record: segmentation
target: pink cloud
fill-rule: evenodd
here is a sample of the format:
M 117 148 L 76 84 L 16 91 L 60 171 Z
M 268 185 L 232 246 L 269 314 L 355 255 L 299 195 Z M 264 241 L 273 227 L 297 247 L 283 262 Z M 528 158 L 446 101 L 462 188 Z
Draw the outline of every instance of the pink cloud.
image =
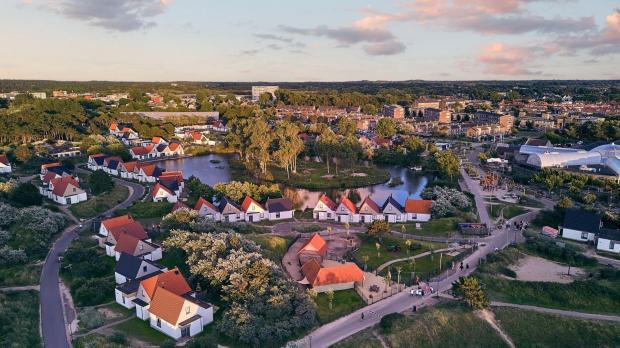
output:
M 534 58 L 532 51 L 524 47 L 508 46 L 502 43 L 493 43 L 483 47 L 482 51 L 477 58 L 477 62 L 483 65 L 486 72 L 498 75 L 531 75 L 540 73 L 532 71 L 527 68 L 532 62 Z

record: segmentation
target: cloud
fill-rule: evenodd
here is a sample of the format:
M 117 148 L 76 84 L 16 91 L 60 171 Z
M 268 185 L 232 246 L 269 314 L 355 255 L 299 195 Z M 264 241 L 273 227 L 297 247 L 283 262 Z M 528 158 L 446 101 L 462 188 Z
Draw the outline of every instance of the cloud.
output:
M 254 34 L 254 36 L 261 39 L 277 41 L 285 43 L 292 43 L 293 41 L 293 39 L 275 35 L 271 34 Z
M 578 35 L 573 35 L 561 36 L 547 43 L 547 46 L 554 48 L 554 53 L 565 55 L 573 55 L 580 51 L 586 50 L 590 54 L 596 56 L 601 55 L 616 54 L 620 53 L 620 10 L 616 9 L 614 12 L 606 17 L 605 23 L 601 29 L 596 31 L 592 31 Z
M 164 13 L 170 5 L 172 0 L 108 0 L 104 1 L 96 0 L 58 0 L 54 1 L 48 1 L 43 7 L 69 18 L 86 22 L 91 25 L 105 28 L 111 30 L 125 32 L 149 28 L 156 25 L 152 18 Z
M 261 51 L 258 49 L 250 49 L 248 50 L 243 50 L 239 53 L 241 53 L 241 55 L 253 56 L 259 53 Z
M 396 40 L 391 40 L 393 41 L 381 42 L 374 43 L 367 45 L 363 46 L 363 49 L 367 54 L 376 56 L 377 55 L 393 55 L 404 52 L 406 48 L 404 44 Z
M 483 65 L 485 72 L 497 75 L 509 75 L 513 76 L 526 75 L 537 75 L 541 72 L 535 72 L 526 67 L 531 66 L 534 57 L 534 50 L 523 47 L 512 46 L 508 46 L 502 43 L 493 43 L 483 47 L 482 51 L 477 58 L 477 62 Z

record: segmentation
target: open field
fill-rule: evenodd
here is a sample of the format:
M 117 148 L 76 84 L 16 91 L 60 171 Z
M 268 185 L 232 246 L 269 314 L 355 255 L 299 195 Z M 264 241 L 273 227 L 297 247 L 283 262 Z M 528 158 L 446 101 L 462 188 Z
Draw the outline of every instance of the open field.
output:
M 8 266 L 0 268 L 0 287 L 7 287 L 20 286 L 35 285 L 39 284 L 39 280 L 42 266 L 30 264 L 26 265 Z
M 425 280 L 434 275 L 439 274 L 440 264 L 441 261 L 441 270 L 445 270 L 446 268 L 450 267 L 453 257 L 446 254 L 440 257 L 440 254 L 434 254 L 415 259 L 415 264 L 410 260 L 398 262 L 391 265 L 380 273 L 382 275 L 386 275 L 389 269 L 391 273 L 392 281 L 398 281 L 398 276 L 397 267 L 401 267 L 401 273 L 400 282 L 406 284 L 412 284 L 412 273 L 415 272 L 415 276 L 419 277 L 421 280 Z
M 127 198 L 129 194 L 127 187 L 117 184 L 116 183 L 112 190 L 97 196 L 89 196 L 88 200 L 77 204 L 71 205 L 70 210 L 78 219 L 88 219 L 104 212 L 110 209 L 119 203 L 123 202 Z
M 325 324 L 348 314 L 364 306 L 365 304 L 358 294 L 352 288 L 347 290 L 335 291 L 334 296 L 332 309 L 329 309 L 329 303 L 327 295 L 324 293 L 320 293 L 315 300 L 317 307 L 317 313 L 318 319 L 321 324 Z
M 0 293 L 0 344 L 4 347 L 41 347 L 41 339 L 39 333 L 39 293 L 36 291 L 22 291 L 18 292 Z
M 405 227 L 404 232 L 409 234 L 426 236 L 449 237 L 457 233 L 457 224 L 461 219 L 454 217 L 446 217 L 429 220 L 431 221 L 420 223 L 422 229 L 417 229 L 415 222 L 403 224 L 395 224 L 392 229 L 399 232 L 403 232 L 403 226 Z
M 503 329 L 511 338 L 517 347 L 558 347 L 567 348 L 572 347 L 576 348 L 585 347 L 611 347 L 620 346 L 620 327 L 617 323 L 585 320 L 510 308 L 493 308 L 496 318 Z
M 288 248 L 293 240 L 293 237 L 286 237 L 276 236 L 265 234 L 260 235 L 251 235 L 245 236 L 249 239 L 255 242 L 262 247 L 264 255 L 269 258 L 279 263 L 282 259 Z
M 487 210 L 489 214 L 492 218 L 496 219 L 502 215 L 504 219 L 508 220 L 516 216 L 523 214 L 527 212 L 527 210 L 519 205 L 506 203 L 499 203 L 495 204 L 487 205 Z
M 367 263 L 368 269 L 371 270 L 376 268 L 384 263 L 392 260 L 416 255 L 430 250 L 430 248 L 437 249 L 444 248 L 446 244 L 428 242 L 416 241 L 411 241 L 419 246 L 415 249 L 407 253 L 407 247 L 404 239 L 387 236 L 383 237 L 381 242 L 365 235 L 358 235 L 362 240 L 362 246 L 352 254 L 360 264 L 364 264 L 364 256 L 368 256 L 369 259 Z M 387 247 L 399 245 L 401 249 L 399 252 L 393 251 L 388 251 Z M 376 245 L 377 241 L 379 244 L 379 253 L 377 250 Z

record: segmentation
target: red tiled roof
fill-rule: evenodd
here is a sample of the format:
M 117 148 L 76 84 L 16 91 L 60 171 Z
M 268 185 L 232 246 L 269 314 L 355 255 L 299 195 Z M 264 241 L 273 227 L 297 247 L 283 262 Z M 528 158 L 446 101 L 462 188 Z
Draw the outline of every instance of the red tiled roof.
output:
M 149 312 L 161 319 L 173 325 L 177 325 L 181 313 L 185 302 L 184 298 L 164 288 L 158 287 L 155 292 L 149 307 Z
M 132 220 L 125 224 L 118 226 L 113 227 L 108 229 L 108 230 L 114 237 L 118 242 L 119 237 L 124 234 L 130 235 L 141 240 L 148 239 L 148 236 L 142 225 L 138 221 Z
M 57 196 L 64 196 L 64 194 L 68 185 L 70 184 L 76 187 L 76 188 L 80 188 L 79 184 L 73 177 L 69 176 L 64 176 L 66 177 L 56 178 L 51 180 L 50 182 L 53 186 L 53 188 L 52 193 Z
M 145 175 L 150 176 L 154 173 L 155 169 L 157 168 L 155 164 L 147 164 L 139 167 L 141 168 Z
M 212 203 L 201 197 L 200 197 L 195 206 L 194 209 L 198 211 L 199 210 L 200 210 L 203 205 L 207 205 L 206 206 L 214 211 L 218 211 L 218 210 Z
M 321 256 L 325 256 L 327 252 L 327 244 L 323 238 L 319 234 L 315 233 L 301 248 L 298 253 L 307 252 L 315 252 Z
M 405 203 L 405 212 L 408 213 L 427 214 L 431 214 L 432 202 L 431 200 L 423 200 L 407 199 Z
M 109 127 L 110 130 L 118 130 L 118 125 L 115 123 L 111 123 Z
M 364 278 L 364 273 L 356 264 L 352 263 L 341 264 L 329 267 L 321 267 L 319 263 L 314 259 L 311 259 L 302 266 L 302 272 L 308 281 L 313 286 L 331 285 L 354 282 L 361 282 Z
M 354 203 L 346 197 L 341 200 L 341 204 L 344 204 L 351 213 L 356 213 L 356 207 Z
M 54 163 L 49 163 L 41 165 L 42 170 L 43 169 L 47 169 L 49 168 L 61 166 L 62 164 L 58 162 L 52 162 Z
M 0 154 L 0 163 L 2 163 L 6 165 L 10 165 L 9 164 L 8 158 L 4 154 Z
M 108 230 L 125 225 L 131 223 L 135 221 L 131 216 L 127 215 L 124 215 L 116 217 L 107 219 L 102 221 L 102 225 Z
M 247 212 L 251 204 L 253 203 L 259 207 L 263 210 L 265 209 L 257 202 L 249 196 L 246 196 L 243 201 L 241 205 L 241 210 L 245 212 Z
M 153 146 L 152 145 L 148 145 L 146 146 L 132 147 L 130 150 L 133 154 L 138 155 L 145 155 L 151 152 L 153 148 Z
M 189 209 L 189 207 L 182 202 L 181 201 L 177 201 L 173 206 L 171 210 L 171 212 L 174 212 L 180 209 Z
M 141 240 L 127 233 L 119 233 L 114 250 L 119 253 L 124 252 L 131 255 L 136 255 L 136 250 L 137 246 L 140 241 Z
M 53 179 L 55 179 L 58 175 L 58 174 L 52 171 L 49 171 L 44 175 L 43 180 L 44 183 L 48 183 Z
M 165 191 L 169 194 L 173 196 L 175 195 L 172 191 L 163 185 L 159 184 L 161 183 L 156 183 L 153 187 L 151 191 L 151 196 L 154 197 L 155 197 L 160 190 L 164 190 Z
M 176 143 L 172 143 L 168 146 L 171 151 L 175 151 L 182 146 L 180 145 L 182 144 Z
M 131 161 L 133 162 L 127 162 L 123 164 L 124 168 L 129 172 L 133 172 L 136 167 L 137 163 L 136 161 Z
M 335 210 L 336 206 L 336 203 L 329 198 L 326 194 L 324 194 L 320 197 L 319 201 L 320 201 L 328 207 L 329 209 L 334 210 Z
M 151 141 L 153 143 L 158 144 L 164 140 L 160 137 L 153 137 Z
M 173 293 L 179 295 L 183 295 L 191 291 L 191 289 L 187 282 L 176 266 L 174 269 L 167 271 L 141 281 L 141 284 L 149 298 L 153 299 L 153 296 L 158 288 L 164 288 Z
M 360 210 L 365 204 L 367 205 L 374 211 L 377 213 L 381 213 L 382 209 L 377 205 L 377 203 L 368 196 L 369 197 L 366 197 L 360 206 Z

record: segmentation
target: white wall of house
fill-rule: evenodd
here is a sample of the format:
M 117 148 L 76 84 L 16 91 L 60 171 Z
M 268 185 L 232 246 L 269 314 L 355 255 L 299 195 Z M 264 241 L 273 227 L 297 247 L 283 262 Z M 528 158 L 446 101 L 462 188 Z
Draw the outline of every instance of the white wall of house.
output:
M 136 311 L 136 315 L 139 319 L 144 320 L 149 320 L 150 316 L 150 312 L 149 314 L 148 308 L 140 306 L 141 305 L 135 305 Z
M 162 249 L 159 247 L 149 253 L 144 255 L 143 258 L 147 260 L 154 261 L 156 261 L 162 259 Z
M 291 211 L 284 211 L 279 213 L 271 212 L 268 213 L 268 219 L 271 220 L 279 220 L 292 219 L 294 214 L 293 210 L 289 210 Z
M 568 239 L 579 241 L 583 242 L 594 241 L 595 237 L 594 233 L 580 231 L 566 228 L 562 228 L 562 237 Z
M 0 173 L 7 174 L 5 173 L 10 173 L 12 172 L 12 168 L 10 164 L 8 165 L 6 165 L 2 163 L 0 163 Z
M 322 221 L 325 220 L 330 220 L 334 219 L 334 213 L 331 211 L 314 211 L 313 214 L 313 218 L 316 220 Z
M 411 221 L 426 222 L 430 220 L 431 218 L 431 214 L 425 214 L 411 213 L 407 213 L 407 221 Z
M 128 309 L 135 307 L 135 304 L 133 303 L 133 299 L 135 299 L 135 294 L 126 295 L 117 289 L 115 289 L 115 299 L 118 304 Z
M 325 285 L 313 287 L 313 289 L 319 293 L 325 292 L 331 289 L 334 291 L 344 290 L 349 289 L 353 289 L 355 285 L 355 282 L 349 282 L 347 283 L 333 284 L 329 285 Z
M 600 238 L 599 236 L 597 243 L 597 250 L 598 250 L 615 253 L 620 253 L 620 242 L 618 241 L 614 241 L 604 238 Z
M 159 331 L 176 340 L 181 337 L 181 332 L 180 328 L 172 325 L 164 320 L 160 319 L 151 313 L 149 313 L 149 318 L 150 326 L 155 329 Z
M 117 272 L 115 272 L 115 280 L 116 284 L 123 284 L 128 281 L 126 277 L 122 275 Z

